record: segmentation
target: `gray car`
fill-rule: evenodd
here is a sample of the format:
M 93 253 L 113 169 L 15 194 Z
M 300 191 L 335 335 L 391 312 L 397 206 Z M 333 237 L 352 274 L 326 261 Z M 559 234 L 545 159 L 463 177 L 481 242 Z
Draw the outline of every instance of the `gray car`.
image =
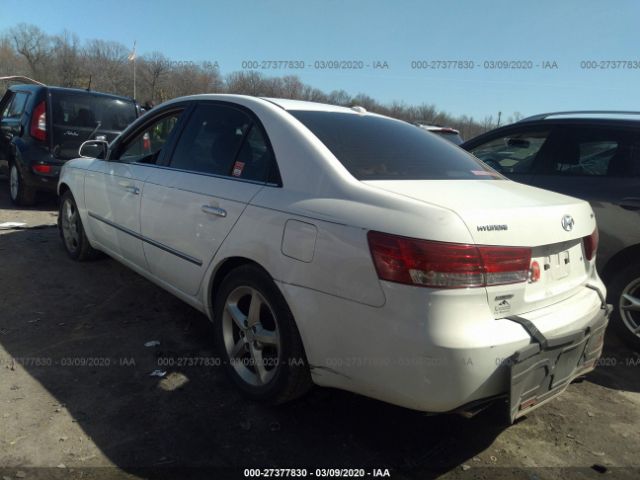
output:
M 499 172 L 516 181 L 588 200 L 592 205 L 599 225 L 600 245 L 598 252 L 598 269 L 608 288 L 609 302 L 615 306 L 612 322 L 625 340 L 636 348 L 640 348 L 640 112 L 558 112 L 530 117 L 518 122 L 486 133 L 460 145 Z

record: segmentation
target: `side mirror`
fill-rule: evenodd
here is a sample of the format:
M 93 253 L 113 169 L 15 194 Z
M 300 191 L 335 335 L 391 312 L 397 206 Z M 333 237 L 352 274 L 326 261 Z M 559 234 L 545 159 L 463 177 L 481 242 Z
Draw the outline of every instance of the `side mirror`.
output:
M 82 143 L 79 149 L 79 156 L 83 158 L 87 158 L 106 159 L 108 150 L 108 142 L 104 140 L 89 140 Z

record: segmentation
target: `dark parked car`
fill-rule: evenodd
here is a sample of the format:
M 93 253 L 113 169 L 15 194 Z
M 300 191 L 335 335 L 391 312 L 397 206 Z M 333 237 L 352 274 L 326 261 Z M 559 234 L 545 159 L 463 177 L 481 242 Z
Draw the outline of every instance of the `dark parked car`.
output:
M 11 201 L 19 205 L 29 205 L 35 203 L 37 190 L 55 192 L 60 169 L 67 160 L 78 156 L 78 147 L 87 139 L 102 139 L 111 141 L 138 116 L 138 108 L 133 99 L 84 90 L 36 85 L 14 85 L 8 89 L 0 102 L 0 162 L 5 163 L 8 171 Z
M 440 136 L 448 140 L 457 145 L 463 144 L 463 139 L 460 134 L 459 130 L 449 127 L 445 127 L 437 125 L 431 125 L 416 123 L 416 126 L 423 129 Z
M 598 269 L 608 287 L 609 301 L 615 308 L 612 320 L 622 336 L 636 348 L 640 347 L 640 112 L 561 112 L 534 116 L 504 127 L 494 130 L 463 143 L 461 147 L 469 151 L 499 172 L 515 181 L 589 200 L 596 215 L 600 231 L 600 247 L 598 253 Z

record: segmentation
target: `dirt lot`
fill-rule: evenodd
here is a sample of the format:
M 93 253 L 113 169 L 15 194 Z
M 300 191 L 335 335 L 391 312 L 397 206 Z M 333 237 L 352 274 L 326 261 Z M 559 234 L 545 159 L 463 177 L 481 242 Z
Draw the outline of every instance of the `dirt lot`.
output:
M 74 263 L 65 256 L 55 228 L 55 198 L 46 199 L 37 209 L 15 210 L 8 204 L 6 179 L 0 179 L 0 222 L 21 221 L 34 228 L 0 230 L 0 478 L 221 478 L 228 474 L 241 478 L 244 467 L 322 467 L 389 468 L 394 478 L 521 478 L 530 480 L 552 478 L 600 478 L 628 478 L 640 478 L 640 355 L 623 347 L 612 334 L 607 339 L 603 365 L 585 381 L 572 385 L 562 396 L 510 428 L 501 427 L 498 407 L 469 420 L 453 415 L 427 416 L 340 391 L 316 389 L 299 402 L 278 408 L 265 407 L 246 400 L 228 382 L 221 367 L 190 365 L 194 358 L 216 358 L 210 325 L 204 316 L 112 260 L 105 259 L 85 264 Z M 164 380 L 149 374 L 159 368 L 168 372 Z M 160 346 L 144 347 L 150 340 L 159 340 Z

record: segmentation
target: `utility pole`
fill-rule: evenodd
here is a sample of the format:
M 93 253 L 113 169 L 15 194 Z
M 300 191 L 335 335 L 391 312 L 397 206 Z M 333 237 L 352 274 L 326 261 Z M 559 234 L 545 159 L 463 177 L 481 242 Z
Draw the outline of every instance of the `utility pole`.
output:
M 497 126 L 495 127 L 499 127 L 500 126 L 501 116 L 501 111 L 499 111 L 498 113 Z

